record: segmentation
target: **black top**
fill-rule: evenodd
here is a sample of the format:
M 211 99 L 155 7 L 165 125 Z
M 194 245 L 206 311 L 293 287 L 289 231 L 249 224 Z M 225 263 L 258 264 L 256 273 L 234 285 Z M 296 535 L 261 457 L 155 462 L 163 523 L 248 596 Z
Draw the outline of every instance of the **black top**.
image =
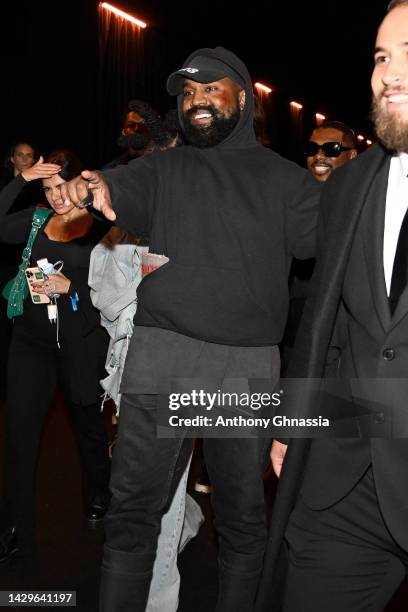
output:
M 320 186 L 307 171 L 259 144 L 256 140 L 253 126 L 254 106 L 251 80 L 247 69 L 235 55 L 224 49 L 200 49 L 196 54 L 215 57 L 233 69 L 245 84 L 245 106 L 234 129 L 220 144 L 205 148 L 186 146 L 150 155 L 103 173 L 109 186 L 118 226 L 133 233 L 150 235 L 150 252 L 167 255 L 171 261 L 145 277 L 138 288 L 138 308 L 135 319 L 135 325 L 167 329 L 204 341 L 237 346 L 267 346 L 279 343 L 282 338 L 288 310 L 288 277 L 292 256 L 302 259 L 314 256 L 315 232 Z M 178 96 L 179 111 L 183 96 Z
M 138 288 L 138 308 L 134 324 L 168 329 L 204 341 L 240 346 L 265 346 L 278 344 L 282 338 L 288 311 L 288 276 L 292 257 L 305 258 L 313 256 L 315 247 L 315 227 L 320 187 L 308 172 L 260 145 L 240 150 L 199 149 L 187 146 L 152 155 L 104 173 L 110 189 L 118 226 L 135 234 L 149 234 L 150 252 L 166 255 L 171 261 L 145 277 Z
M 64 263 L 62 272 L 71 282 L 69 295 L 62 295 L 58 300 L 59 324 L 59 334 L 61 349 L 72 366 L 72 377 L 73 395 L 78 397 L 78 403 L 94 403 L 101 393 L 98 382 L 103 373 L 100 366 L 106 355 L 108 334 L 100 327 L 100 315 L 91 302 L 88 282 L 89 260 L 92 249 L 108 231 L 110 225 L 95 218 L 87 235 L 65 242 L 50 240 L 44 230 L 52 214 L 40 229 L 33 245 L 30 266 L 36 266 L 37 259 L 46 258 L 51 264 L 61 259 Z M 11 244 L 21 244 L 21 252 L 29 237 L 34 209 L 27 209 L 10 215 L 6 215 L 17 194 L 23 189 L 25 182 L 20 174 L 0 193 L 0 241 Z M 46 305 L 32 303 L 30 294 L 25 300 L 23 314 L 15 319 L 13 332 L 28 335 L 32 341 L 38 341 L 40 347 L 56 347 L 56 326 L 49 323 Z M 78 311 L 73 311 L 69 296 L 77 292 L 79 297 Z

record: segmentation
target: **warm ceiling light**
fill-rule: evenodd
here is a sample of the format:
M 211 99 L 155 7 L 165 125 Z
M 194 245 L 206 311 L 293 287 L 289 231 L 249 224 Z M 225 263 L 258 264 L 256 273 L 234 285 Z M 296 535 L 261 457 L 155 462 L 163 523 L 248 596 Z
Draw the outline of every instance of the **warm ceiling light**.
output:
M 142 28 L 146 28 L 147 24 L 143 22 L 113 6 L 106 2 L 102 2 L 101 7 L 134 24 Z
M 269 87 L 261 83 L 257 82 L 256 82 L 254 86 L 258 89 L 262 90 L 264 92 L 268 93 L 268 94 L 272 92 L 272 89 Z
M 290 107 L 291 105 L 292 107 L 297 109 L 300 110 L 303 108 L 303 107 L 304 106 L 299 103 L 295 101 L 291 101 L 290 103 Z
M 373 144 L 371 140 L 367 139 L 366 142 L 367 145 L 370 146 Z
M 365 139 L 363 135 L 359 134 L 357 137 L 358 140 L 360 141 L 364 141 Z
M 316 120 L 320 121 L 324 121 L 326 120 L 326 116 L 320 113 L 316 113 L 315 116 Z

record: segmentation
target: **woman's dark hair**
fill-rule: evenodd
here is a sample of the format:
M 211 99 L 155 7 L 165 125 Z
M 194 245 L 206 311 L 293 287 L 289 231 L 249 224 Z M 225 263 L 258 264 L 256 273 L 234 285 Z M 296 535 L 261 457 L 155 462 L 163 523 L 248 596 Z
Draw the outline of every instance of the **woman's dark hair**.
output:
M 3 164 L 3 170 L 2 174 L 5 176 L 12 176 L 14 171 L 14 167 L 11 161 L 11 157 L 13 157 L 17 147 L 22 145 L 26 145 L 30 146 L 33 150 L 34 154 L 34 163 L 38 162 L 38 154 L 34 145 L 28 140 L 21 139 L 14 142 L 13 143 L 8 150 Z
M 73 151 L 64 149 L 52 151 L 46 158 L 45 163 L 54 163 L 61 166 L 61 171 L 57 174 L 66 181 L 70 180 L 81 174 L 82 170 L 84 170 L 84 166 L 80 159 Z

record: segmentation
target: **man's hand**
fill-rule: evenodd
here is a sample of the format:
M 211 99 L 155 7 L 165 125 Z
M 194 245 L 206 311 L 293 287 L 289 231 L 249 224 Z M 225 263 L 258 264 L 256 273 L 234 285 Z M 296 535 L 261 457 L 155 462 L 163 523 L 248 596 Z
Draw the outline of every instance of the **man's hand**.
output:
M 287 445 L 281 443 L 274 439 L 272 446 L 270 454 L 270 458 L 272 463 L 273 469 L 277 477 L 279 478 L 287 449 Z
M 71 202 L 77 206 L 84 200 L 88 194 L 88 191 L 91 190 L 93 194 L 93 207 L 98 210 L 110 221 L 115 221 L 116 215 L 113 210 L 108 186 L 102 175 L 95 171 L 91 171 L 85 170 L 77 177 L 68 182 L 61 185 L 61 197 L 68 206 Z
M 44 158 L 40 156 L 39 160 L 31 167 L 21 172 L 21 174 L 25 181 L 29 182 L 33 180 L 40 179 L 50 178 L 61 170 L 61 166 L 56 164 L 50 163 L 44 163 Z

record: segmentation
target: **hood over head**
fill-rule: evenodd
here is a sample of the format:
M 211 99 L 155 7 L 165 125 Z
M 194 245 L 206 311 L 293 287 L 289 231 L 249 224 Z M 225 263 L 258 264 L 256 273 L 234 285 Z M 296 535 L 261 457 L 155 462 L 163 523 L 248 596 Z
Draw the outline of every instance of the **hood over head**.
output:
M 212 82 L 228 77 L 234 81 L 246 91 L 245 109 L 241 113 L 240 120 L 233 130 L 216 148 L 243 148 L 257 145 L 253 123 L 254 119 L 254 103 L 251 77 L 244 63 L 232 52 L 222 47 L 217 47 L 213 49 L 209 48 L 199 49 L 191 54 L 184 63 L 182 68 L 170 75 L 167 82 L 167 89 L 170 95 L 178 95 L 178 110 L 180 123 L 183 128 L 183 117 L 182 108 L 184 79 L 190 79 L 202 83 Z

